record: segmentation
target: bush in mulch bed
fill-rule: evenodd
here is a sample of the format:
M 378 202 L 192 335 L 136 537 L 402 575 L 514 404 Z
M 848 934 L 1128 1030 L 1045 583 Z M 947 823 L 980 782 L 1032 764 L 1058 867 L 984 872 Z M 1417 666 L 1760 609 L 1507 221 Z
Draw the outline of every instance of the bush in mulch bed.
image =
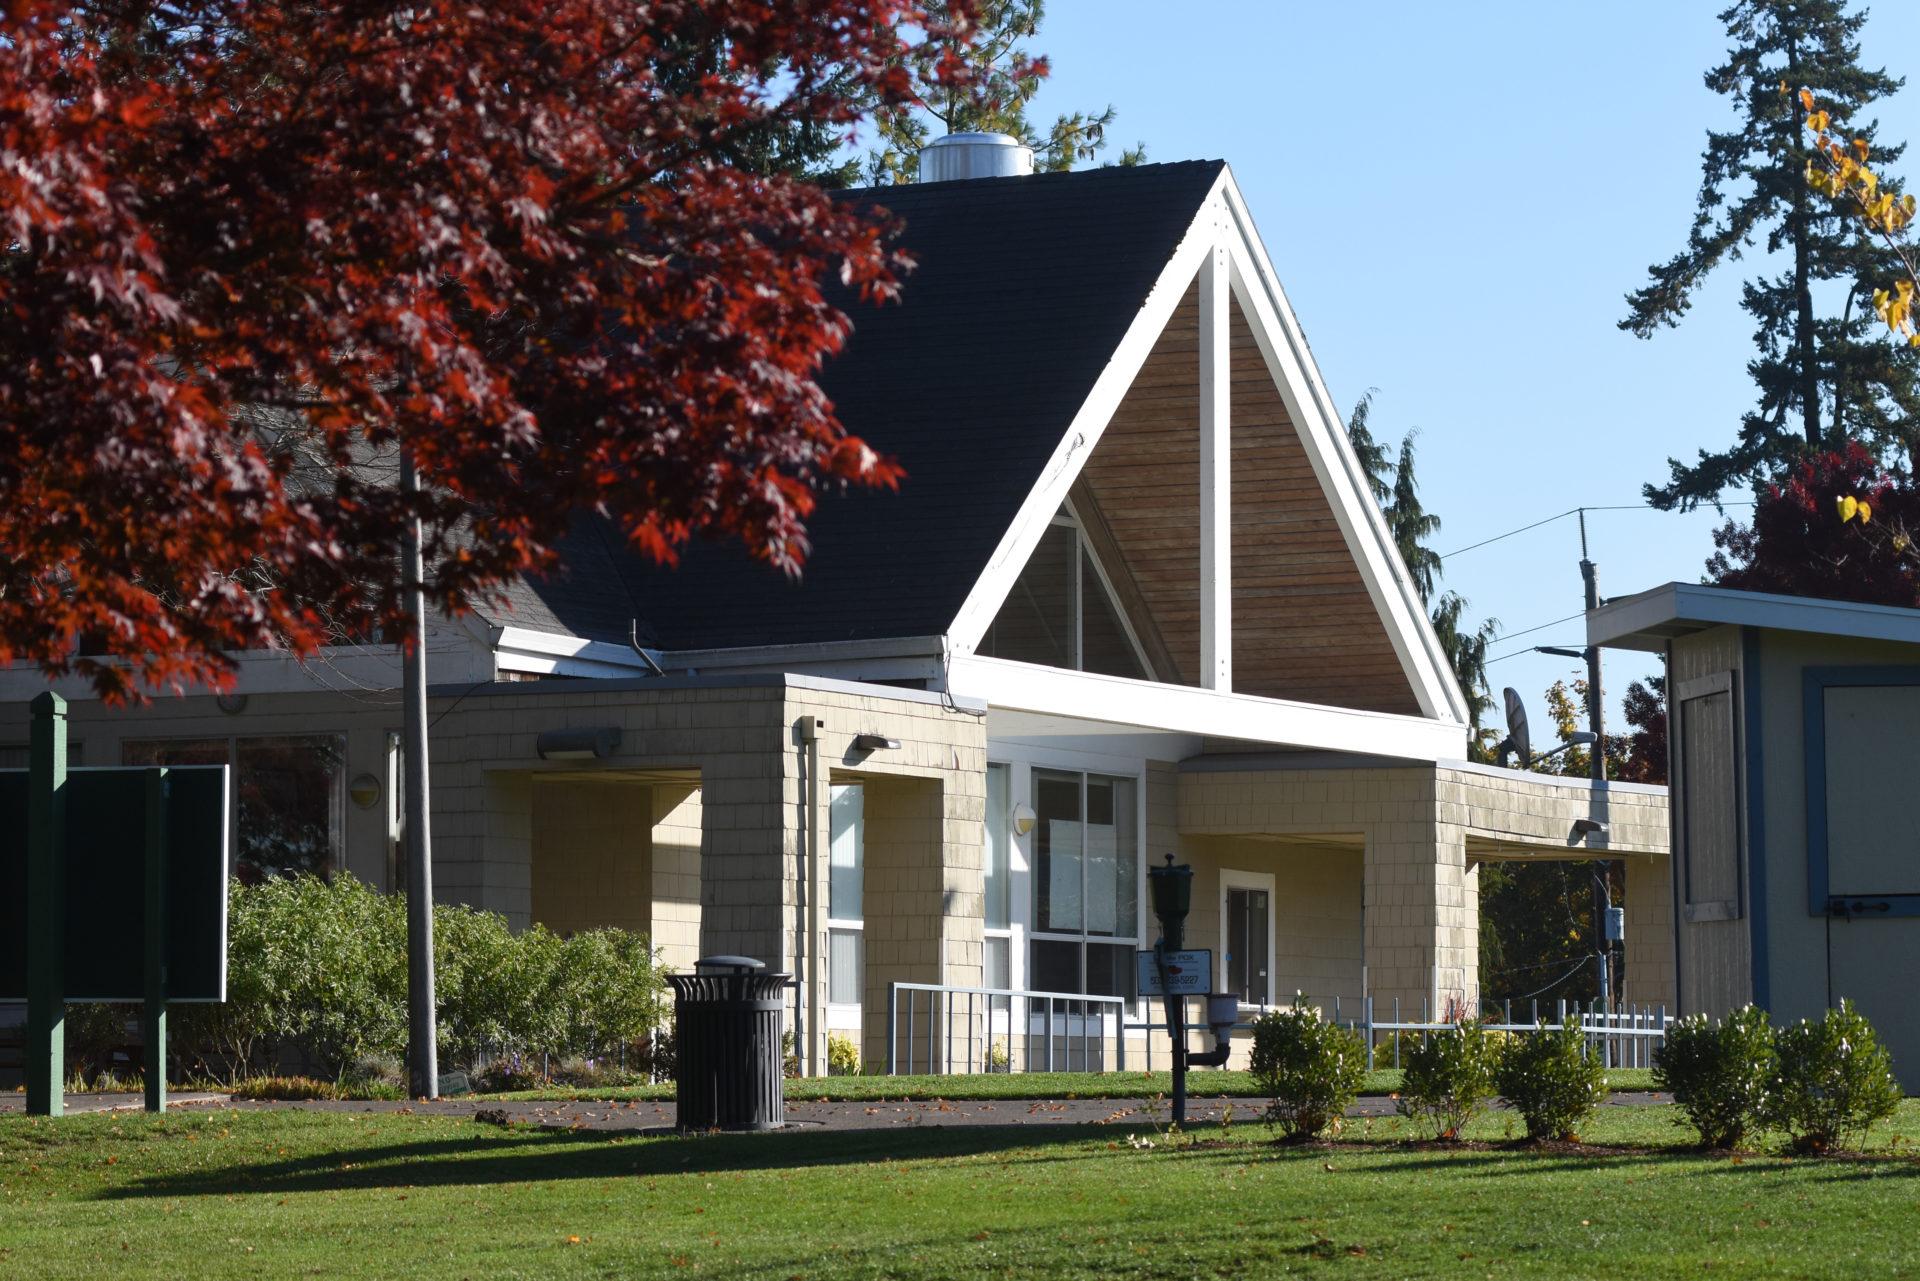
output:
M 1773 1033 L 1778 1066 L 1772 1085 L 1761 1106 L 1761 1115 L 1771 1127 L 1785 1132 L 1793 1149 L 1808 1152 L 1842 1151 L 1858 1145 L 1874 1122 L 1892 1116 L 1904 1096 L 1891 1070 L 1891 1057 L 1866 1019 L 1844 998 L 1837 1009 L 1829 1009 L 1819 1022 L 1804 1020 Z
M 1366 1048 L 1357 1034 L 1335 1024 L 1322 1021 L 1319 1012 L 1297 1002 L 1293 1009 L 1269 1012 L 1254 1020 L 1250 1071 L 1260 1091 L 1272 1100 L 1265 1117 L 1290 1141 L 1306 1141 L 1339 1124 L 1365 1082 Z
M 1418 1043 L 1406 1052 L 1402 1087 L 1395 1105 L 1400 1115 L 1430 1130 L 1438 1140 L 1456 1140 L 1474 1117 L 1484 1110 L 1495 1094 L 1493 1077 L 1498 1059 L 1496 1045 L 1477 1021 L 1470 1021 Z
M 1501 1096 L 1523 1117 L 1528 1139 L 1577 1141 L 1579 1126 L 1603 1100 L 1607 1089 L 1605 1070 L 1599 1060 L 1586 1054 L 1586 1037 L 1577 1023 L 1569 1017 L 1559 1028 L 1541 1026 L 1531 1033 L 1510 1037 L 1500 1055 L 1494 1079 Z
M 1654 1057 L 1655 1086 L 1672 1094 L 1687 1123 L 1698 1131 L 1703 1148 L 1735 1148 L 1757 1125 L 1778 1067 L 1773 1034 L 1766 1012 L 1750 1005 L 1732 1012 L 1719 1024 L 1704 1014 L 1689 1016 L 1670 1026 Z

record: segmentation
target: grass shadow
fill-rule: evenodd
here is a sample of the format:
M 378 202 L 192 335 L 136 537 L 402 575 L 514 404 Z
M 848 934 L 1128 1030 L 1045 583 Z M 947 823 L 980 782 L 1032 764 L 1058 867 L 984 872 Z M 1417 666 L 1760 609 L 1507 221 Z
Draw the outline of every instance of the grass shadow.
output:
M 1021 1161 L 1066 1159 L 1065 1149 L 1111 1138 L 1110 1130 L 1078 1126 L 958 1125 L 846 1131 L 795 1130 L 773 1133 L 649 1137 L 615 1131 L 477 1127 L 469 1135 L 397 1143 L 371 1143 L 289 1158 L 151 1175 L 95 1194 L 103 1200 L 427 1186 L 451 1186 L 801 1168 L 987 1155 L 1021 1149 L 1056 1150 L 1056 1156 L 1022 1156 Z

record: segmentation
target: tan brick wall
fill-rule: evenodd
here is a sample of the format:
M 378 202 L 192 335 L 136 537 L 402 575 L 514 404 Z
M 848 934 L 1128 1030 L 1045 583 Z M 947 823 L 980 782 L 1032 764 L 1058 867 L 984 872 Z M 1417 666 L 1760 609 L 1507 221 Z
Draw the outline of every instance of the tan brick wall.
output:
M 534 921 L 562 934 L 613 926 L 645 934 L 652 931 L 652 850 L 653 803 L 650 787 L 636 782 L 573 781 L 565 778 L 542 778 L 532 787 L 532 822 L 531 913 Z
M 935 702 L 796 686 L 789 690 L 784 715 L 788 729 L 788 795 L 793 819 L 786 833 L 786 858 L 795 868 L 805 860 L 805 752 L 796 730 L 802 716 L 817 718 L 822 776 L 816 873 L 811 889 L 820 907 L 820 933 L 810 940 L 813 958 L 826 955 L 827 849 L 830 820 L 827 789 L 833 784 L 861 782 L 866 787 L 865 972 L 862 1053 L 874 1065 L 885 1063 L 888 985 L 899 980 L 978 986 L 982 980 L 982 863 L 984 836 L 986 741 L 984 719 Z M 804 893 L 789 877 L 785 925 L 789 939 L 806 936 Z M 873 734 L 899 741 L 899 748 L 863 752 L 852 747 L 855 736 Z M 824 1030 L 816 1027 L 811 1038 L 824 1065 Z
M 1677 1014 L 1675 945 L 1671 862 L 1665 858 L 1630 858 L 1626 860 L 1626 909 L 1625 972 L 1622 987 L 1622 1000 L 1633 1003 L 1664 1006 Z
M 696 783 L 662 783 L 651 786 L 652 910 L 651 940 L 669 971 L 690 970 L 700 954 L 702 792 Z
M 1329 1005 L 1336 996 L 1349 1003 L 1359 998 L 1364 950 L 1362 921 L 1363 851 L 1357 846 L 1297 843 L 1225 837 L 1188 837 L 1184 847 L 1195 872 L 1194 903 L 1189 922 L 1190 946 L 1215 950 L 1216 966 L 1224 962 L 1226 947 L 1220 915 L 1222 869 L 1274 876 L 1272 997 L 1275 1004 L 1288 1005 L 1298 990 L 1313 1004 Z

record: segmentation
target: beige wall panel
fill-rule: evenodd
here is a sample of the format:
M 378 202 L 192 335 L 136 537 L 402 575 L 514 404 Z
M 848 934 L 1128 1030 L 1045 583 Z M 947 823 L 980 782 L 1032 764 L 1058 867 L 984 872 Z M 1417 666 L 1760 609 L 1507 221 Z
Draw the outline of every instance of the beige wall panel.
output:
M 588 782 L 542 778 L 532 788 L 531 914 L 534 921 L 561 935 L 608 926 L 648 935 L 652 928 L 652 860 L 653 800 L 650 787 L 637 783 Z

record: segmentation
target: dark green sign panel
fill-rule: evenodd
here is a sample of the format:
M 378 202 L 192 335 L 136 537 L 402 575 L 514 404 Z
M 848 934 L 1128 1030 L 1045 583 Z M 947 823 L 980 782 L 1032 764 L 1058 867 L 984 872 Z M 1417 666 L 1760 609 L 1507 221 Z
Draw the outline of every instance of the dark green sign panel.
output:
M 75 768 L 66 782 L 66 931 L 65 990 L 68 1001 L 138 1002 L 144 998 L 146 768 Z M 228 815 L 227 766 L 171 767 L 166 770 L 166 897 L 167 1001 L 218 1002 L 226 998 Z M 17 887 L 26 883 L 28 771 L 0 770 L 0 884 Z M 0 900 L 0 1000 L 24 999 L 26 989 L 26 895 L 13 891 Z

